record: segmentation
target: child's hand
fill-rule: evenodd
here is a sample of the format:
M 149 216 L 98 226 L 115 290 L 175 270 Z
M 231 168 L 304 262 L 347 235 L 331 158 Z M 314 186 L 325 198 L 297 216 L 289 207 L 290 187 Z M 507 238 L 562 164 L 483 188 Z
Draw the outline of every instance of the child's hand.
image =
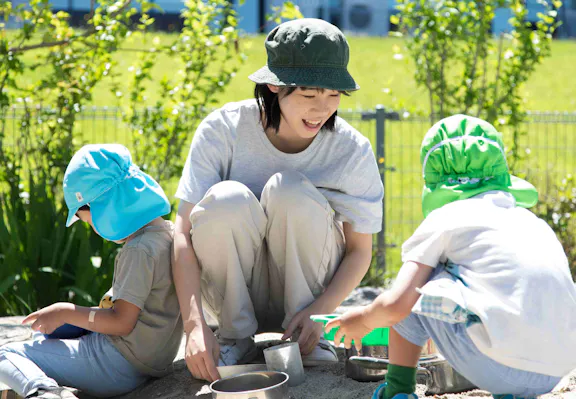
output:
M 66 311 L 74 310 L 74 305 L 70 303 L 56 303 L 54 304 L 32 313 L 25 318 L 22 322 L 22 324 L 33 322 L 31 328 L 36 331 L 46 334 L 51 334 L 56 329 L 66 323 L 64 315 Z
M 340 317 L 328 322 L 325 326 L 325 331 L 329 332 L 332 328 L 339 327 L 339 329 L 336 333 L 334 339 L 335 345 L 338 345 L 344 337 L 344 344 L 345 348 L 350 349 L 352 340 L 354 340 L 355 346 L 359 353 L 360 353 L 362 346 L 361 339 L 374 329 L 368 325 L 367 320 L 368 320 L 367 313 L 370 307 L 366 306 L 349 311 Z

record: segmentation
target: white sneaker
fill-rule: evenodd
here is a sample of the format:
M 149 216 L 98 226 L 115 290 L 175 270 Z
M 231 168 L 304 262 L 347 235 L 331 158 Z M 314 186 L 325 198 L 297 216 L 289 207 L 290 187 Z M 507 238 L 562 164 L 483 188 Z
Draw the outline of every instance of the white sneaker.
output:
M 258 353 L 253 337 L 250 337 L 242 339 L 227 339 L 222 337 L 217 334 L 217 338 L 220 346 L 220 354 L 218 362 L 218 366 L 227 366 L 245 363 L 249 362 L 255 358 Z
M 26 397 L 28 398 L 49 399 L 78 399 L 76 395 L 75 395 L 69 390 L 65 388 L 57 387 L 59 388 L 41 388 L 33 394 Z
M 336 351 L 332 345 L 328 341 L 321 337 L 320 341 L 310 354 L 302 356 L 302 360 L 303 366 L 309 367 L 330 364 L 338 363 L 338 357 Z

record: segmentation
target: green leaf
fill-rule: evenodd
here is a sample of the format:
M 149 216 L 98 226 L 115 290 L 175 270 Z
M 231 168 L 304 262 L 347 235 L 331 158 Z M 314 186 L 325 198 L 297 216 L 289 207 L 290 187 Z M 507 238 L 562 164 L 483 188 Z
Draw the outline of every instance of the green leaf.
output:
M 52 274 L 58 276 L 64 276 L 72 280 L 75 279 L 73 275 L 65 271 L 61 270 L 56 270 L 51 267 L 47 266 L 39 269 L 39 271 L 43 273 Z
M 83 300 L 89 304 L 95 305 L 96 304 L 91 295 L 85 291 L 75 286 L 66 286 L 61 288 L 61 292 L 62 291 L 66 293 L 70 291 L 74 292 L 76 295 L 80 296 Z
M 0 294 L 3 294 L 9 289 L 19 280 L 20 280 L 20 276 L 19 274 L 15 274 L 10 276 L 6 278 L 1 282 L 0 283 Z
M 31 313 L 34 311 L 26 301 L 17 294 L 13 294 L 16 299 L 21 305 L 21 309 L 24 309 L 23 313 L 21 310 L 19 313 L 20 315 L 24 313 Z

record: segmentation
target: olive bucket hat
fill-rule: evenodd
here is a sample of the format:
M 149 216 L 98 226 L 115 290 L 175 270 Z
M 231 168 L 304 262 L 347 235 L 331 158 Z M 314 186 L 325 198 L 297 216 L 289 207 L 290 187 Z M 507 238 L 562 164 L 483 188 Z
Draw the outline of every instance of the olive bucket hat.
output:
M 133 164 L 129 150 L 124 146 L 117 144 L 91 144 L 83 147 L 73 156 L 66 170 L 63 182 L 64 196 L 69 212 L 66 227 L 78 220 L 77 213 L 79 208 L 85 205 L 89 206 L 94 227 L 98 234 L 107 240 L 116 241 L 126 238 L 158 217 L 170 213 L 170 204 L 164 192 L 157 182 Z
M 306 87 L 321 88 L 342 91 L 354 91 L 360 88 L 347 70 L 349 59 L 349 45 L 343 33 L 335 26 L 323 20 L 310 18 L 305 18 L 286 22 L 279 25 L 268 34 L 265 43 L 267 54 L 267 65 L 250 75 L 249 79 L 258 84 L 269 84 L 277 86 Z
M 469 198 L 487 191 L 497 190 L 509 192 L 515 197 L 517 206 L 528 208 L 534 206 L 538 200 L 537 189 L 527 181 L 509 174 L 501 133 L 489 123 L 480 119 L 464 115 L 453 115 L 438 122 L 427 132 L 422 143 L 420 155 L 424 185 L 422 197 L 422 209 L 425 217 L 434 210 L 454 201 Z

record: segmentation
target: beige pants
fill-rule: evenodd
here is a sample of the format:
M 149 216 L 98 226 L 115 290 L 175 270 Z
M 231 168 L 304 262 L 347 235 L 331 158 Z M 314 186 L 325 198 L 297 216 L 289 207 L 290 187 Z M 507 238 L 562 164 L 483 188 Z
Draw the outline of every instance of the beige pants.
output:
M 341 261 L 345 251 L 344 238 L 341 226 L 334 218 L 334 212 L 326 199 L 305 176 L 297 172 L 284 172 L 273 175 L 263 189 L 260 202 L 244 184 L 233 181 L 225 181 L 214 185 L 194 208 L 190 216 L 192 226 L 191 235 L 193 246 L 201 267 L 201 285 L 204 308 L 218 321 L 221 335 L 226 338 L 245 338 L 260 331 L 285 329 L 293 316 L 313 302 L 325 289 L 330 282 Z

